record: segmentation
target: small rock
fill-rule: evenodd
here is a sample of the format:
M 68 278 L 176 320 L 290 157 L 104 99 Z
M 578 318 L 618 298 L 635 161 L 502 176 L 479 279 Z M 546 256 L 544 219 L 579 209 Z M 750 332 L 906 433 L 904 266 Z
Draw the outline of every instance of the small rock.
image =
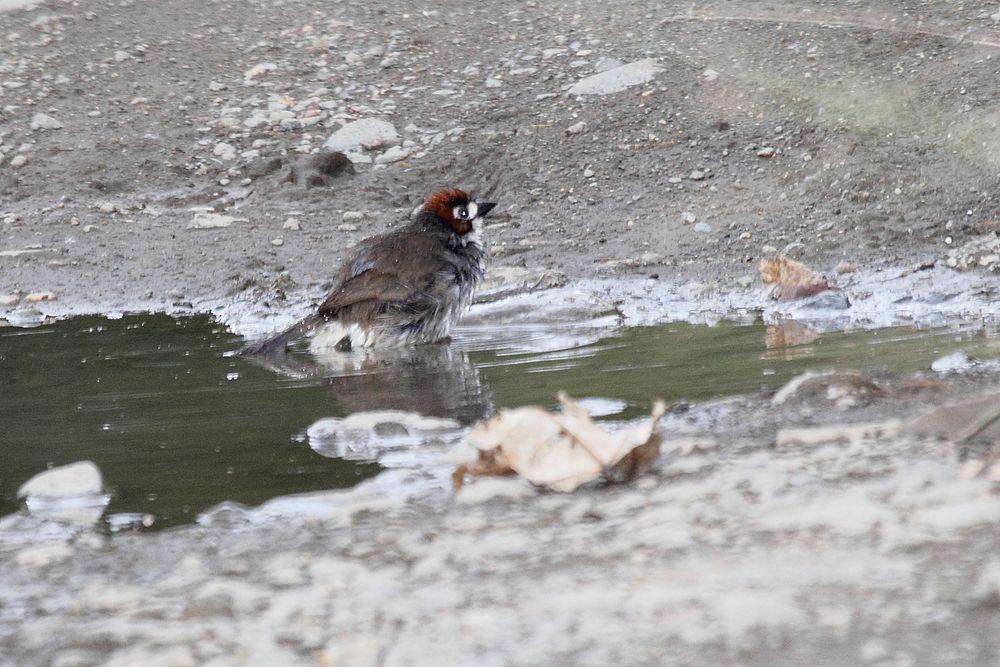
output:
M 694 213 L 689 211 L 684 211 L 681 216 L 683 224 L 694 224 L 696 220 L 696 217 Z
M 592 178 L 595 174 L 595 173 L 590 167 L 586 167 L 582 175 L 586 178 Z
M 26 155 L 20 154 L 12 158 L 9 163 L 11 167 L 17 168 L 23 166 L 28 162 Z
M 974 363 L 966 353 L 959 351 L 936 359 L 931 365 L 931 370 L 942 375 L 965 372 L 973 368 Z
M 285 243 L 284 242 L 282 238 L 278 237 L 271 240 L 271 244 L 274 246 L 281 246 Z
M 43 113 L 37 113 L 31 118 L 30 127 L 33 130 L 55 130 L 62 129 L 63 125 L 56 119 Z
M 368 213 L 364 211 L 345 211 L 342 216 L 342 220 L 346 222 L 351 221 L 355 221 L 362 220 L 368 217 Z
M 103 490 L 103 481 L 100 471 L 96 465 L 89 461 L 82 461 L 50 469 L 36 475 L 30 479 L 19 488 L 17 494 L 19 498 L 30 497 L 54 499 L 74 498 L 101 494 Z
M 400 144 L 400 136 L 392 124 L 384 120 L 369 118 L 348 123 L 333 133 L 324 144 L 324 148 L 330 151 L 346 153 L 359 148 L 370 150 Z
M 209 90 L 215 92 L 226 90 L 229 87 L 225 84 L 213 81 L 211 81 L 208 85 Z
M 19 303 L 21 297 L 17 294 L 0 294 L 0 307 L 6 307 L 13 306 Z
M 719 72 L 716 71 L 710 68 L 703 70 L 702 77 L 708 82 L 712 82 L 716 81 L 719 77 Z
M 329 150 L 322 150 L 318 153 L 301 158 L 296 164 L 291 167 L 286 180 L 304 187 L 320 187 L 332 185 L 336 178 L 354 173 L 353 163 L 349 157 L 343 153 Z
M 267 72 L 278 69 L 276 64 L 264 62 L 266 63 L 261 63 L 254 66 L 244 72 L 244 79 L 249 80 L 253 79 Z
M 586 124 L 582 121 L 570 126 L 566 129 L 566 133 L 570 135 L 575 135 L 583 133 L 586 129 Z
M 116 212 L 118 208 L 115 204 L 108 202 L 104 202 L 100 204 L 99 203 L 98 208 L 99 212 L 106 214 L 112 214 Z
M 44 301 L 49 301 L 56 300 L 56 295 L 50 291 L 45 292 L 36 292 L 27 294 L 24 299 L 26 303 L 36 303 Z
M 237 151 L 235 147 L 228 143 L 224 142 L 220 142 L 215 145 L 212 154 L 226 161 L 233 161 L 237 156 Z
M 700 233 L 709 233 L 712 231 L 712 227 L 708 224 L 703 222 L 698 222 L 693 226 L 694 231 Z
M 410 155 L 410 149 L 399 146 L 395 146 L 390 148 L 376 158 L 374 163 L 383 165 L 401 161 Z
M 136 97 L 131 100 L 129 104 L 133 106 L 142 105 L 148 103 L 148 98 L 144 97 Z
M 228 227 L 234 222 L 243 221 L 247 219 L 209 212 L 200 212 L 195 214 L 191 222 L 187 225 L 187 229 L 212 229 Z
M 673 177 L 669 177 L 668 179 L 668 183 L 673 184 L 678 184 L 682 183 L 683 179 L 680 177 L 675 176 Z
M 706 179 L 706 173 L 701 170 L 693 170 L 688 177 L 691 180 L 696 181 L 700 181 Z
M 126 51 L 120 50 L 116 50 L 114 53 L 114 58 L 115 62 L 123 62 L 129 59 L 130 55 Z
M 582 79 L 568 89 L 569 95 L 607 95 L 623 91 L 631 87 L 649 82 L 663 69 L 652 58 L 621 65 Z
M 761 158 L 770 158 L 774 156 L 776 152 L 775 148 L 768 146 L 769 147 L 764 147 L 757 151 L 756 155 Z
M 293 218 L 289 218 L 284 221 L 282 227 L 283 229 L 295 231 L 301 231 L 301 226 L 299 220 Z
M 842 260 L 836 265 L 835 269 L 834 269 L 837 274 L 846 274 L 855 272 L 855 267 L 850 263 L 846 261 Z
M 486 88 L 499 88 L 503 85 L 501 80 L 491 77 L 485 80 L 484 84 Z

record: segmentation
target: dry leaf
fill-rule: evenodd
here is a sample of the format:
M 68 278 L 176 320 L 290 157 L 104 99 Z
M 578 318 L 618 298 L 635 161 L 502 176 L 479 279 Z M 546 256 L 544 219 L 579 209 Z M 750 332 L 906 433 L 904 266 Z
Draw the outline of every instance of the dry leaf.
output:
M 759 269 L 764 285 L 772 285 L 771 298 L 778 300 L 792 299 L 811 296 L 831 288 L 827 280 L 805 265 L 779 254 L 761 261 Z
M 654 404 L 649 421 L 644 425 L 611 433 L 592 421 L 588 413 L 564 394 L 559 393 L 562 413 L 552 413 L 538 407 L 525 407 L 502 411 L 495 417 L 472 428 L 467 441 L 475 451 L 475 459 L 458 466 L 452 476 L 456 489 L 461 487 L 464 475 L 501 475 L 517 473 L 535 485 L 558 491 L 570 492 L 587 482 L 600 478 L 618 482 L 630 479 L 652 462 L 659 454 L 660 438 L 656 428 L 657 421 L 664 411 L 664 403 L 658 400 Z

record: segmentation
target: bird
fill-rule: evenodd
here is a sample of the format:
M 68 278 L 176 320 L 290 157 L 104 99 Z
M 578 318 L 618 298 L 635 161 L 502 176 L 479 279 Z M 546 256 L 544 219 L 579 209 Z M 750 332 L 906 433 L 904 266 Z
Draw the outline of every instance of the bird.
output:
M 483 238 L 483 219 L 496 206 L 495 202 L 479 201 L 458 188 L 444 188 L 433 193 L 416 210 L 410 223 L 396 230 L 360 241 L 351 251 L 341 267 L 334 286 L 315 311 L 278 334 L 243 348 L 244 355 L 264 355 L 284 352 L 291 343 L 305 336 L 311 336 L 310 351 L 314 353 L 346 352 L 356 348 L 388 348 L 435 343 L 446 340 L 453 325 L 471 304 L 475 288 L 484 277 L 486 255 Z

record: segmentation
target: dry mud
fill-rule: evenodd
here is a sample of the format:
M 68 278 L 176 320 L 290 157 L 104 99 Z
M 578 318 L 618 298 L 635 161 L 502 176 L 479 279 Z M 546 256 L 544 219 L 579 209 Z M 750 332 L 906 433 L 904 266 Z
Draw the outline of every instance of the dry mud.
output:
M 481 2 L 125 2 L 48 2 L 0 14 L 0 315 L 12 320 L 90 312 L 209 310 L 239 331 L 254 335 L 287 322 L 320 295 L 345 250 L 362 237 L 400 223 L 429 190 L 448 184 L 489 191 L 502 203 L 488 233 L 496 274 L 523 268 L 561 287 L 477 306 L 471 317 L 492 324 L 538 312 L 576 318 L 615 312 L 634 324 L 675 319 L 705 321 L 763 310 L 765 317 L 792 316 L 822 328 L 995 320 L 1000 174 L 1000 10 L 993 2 L 697 2 L 691 3 Z M 995 368 L 935 383 L 895 378 L 900 390 L 878 400 L 831 404 L 826 393 L 777 407 L 764 395 L 699 406 L 664 421 L 668 442 L 687 443 L 634 485 L 547 496 L 511 480 L 478 482 L 456 497 L 448 490 L 444 463 L 389 472 L 350 492 L 274 501 L 260 508 L 221 507 L 195 526 L 147 536 L 63 529 L 17 515 L 0 521 L 0 664 L 691 664 L 996 664 L 1000 659 L 1000 561 L 996 556 L 1000 506 L 987 445 L 949 446 L 969 423 L 940 421 L 945 439 L 902 428 L 822 437 L 808 445 L 781 439 L 783 428 L 902 420 L 996 390 Z M 835 277 L 850 304 L 769 304 L 756 281 L 755 264 L 770 248 L 782 249 L 831 275 L 842 260 L 857 270 Z M 389 121 L 399 136 L 352 154 L 352 168 L 319 174 L 307 160 L 343 124 L 369 117 Z M 587 86 L 633 82 L 618 93 L 580 95 L 579 80 L 637 61 L 647 63 Z

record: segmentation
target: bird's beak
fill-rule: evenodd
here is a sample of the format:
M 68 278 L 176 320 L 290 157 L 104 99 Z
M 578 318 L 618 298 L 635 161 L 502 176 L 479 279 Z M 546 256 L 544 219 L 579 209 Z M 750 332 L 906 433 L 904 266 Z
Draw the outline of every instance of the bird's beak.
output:
M 480 202 L 476 201 L 477 211 L 477 217 L 481 218 L 486 216 L 497 204 L 494 202 Z

